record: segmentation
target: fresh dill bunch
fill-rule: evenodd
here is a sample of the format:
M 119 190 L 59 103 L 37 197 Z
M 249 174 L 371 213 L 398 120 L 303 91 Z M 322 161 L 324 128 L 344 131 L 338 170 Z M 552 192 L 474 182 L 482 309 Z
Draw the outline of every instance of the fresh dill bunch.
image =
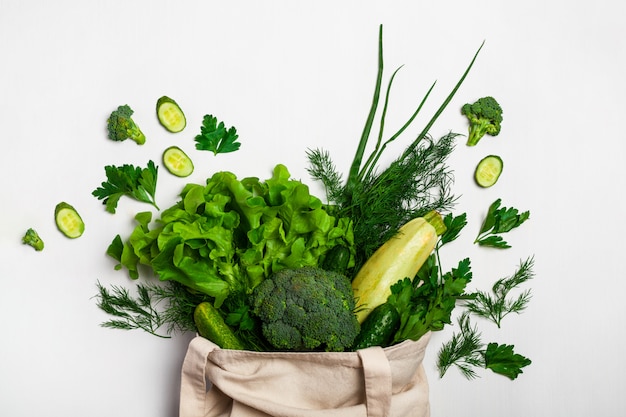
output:
M 534 277 L 533 266 L 534 268 L 534 258 L 532 256 L 521 262 L 518 268 L 512 276 L 497 280 L 492 287 L 492 293 L 480 291 L 473 293 L 471 298 L 466 304 L 466 308 L 472 313 L 478 316 L 486 318 L 493 322 L 500 328 L 502 319 L 509 314 L 513 313 L 519 314 L 525 310 L 531 298 L 531 289 L 523 290 L 517 297 L 509 297 L 509 293 Z
M 206 297 L 191 293 L 179 283 L 169 281 L 163 285 L 153 284 L 137 284 L 136 289 L 136 294 L 132 295 L 128 289 L 121 286 L 111 286 L 109 290 L 98 282 L 97 306 L 106 313 L 115 317 L 102 323 L 102 327 L 126 330 L 140 329 L 158 337 L 169 338 L 172 333 L 176 332 L 195 331 L 195 324 L 193 320 L 193 312 L 197 304 Z M 165 335 L 158 331 L 165 328 Z
M 388 145 L 398 139 L 415 120 L 434 87 L 433 83 L 411 116 L 396 132 L 389 136 L 384 133 L 386 115 L 388 110 L 391 87 L 400 67 L 393 72 L 387 84 L 385 92 L 381 95 L 384 69 L 382 31 L 382 24 L 379 33 L 378 68 L 372 104 L 345 182 L 333 163 L 328 152 L 321 150 L 308 151 L 309 173 L 325 187 L 330 211 L 336 214 L 353 220 L 354 238 L 357 251 L 353 270 L 357 271 L 378 247 L 395 235 L 403 224 L 432 210 L 449 211 L 456 199 L 451 193 L 452 175 L 445 162 L 454 148 L 454 140 L 458 135 L 452 132 L 437 140 L 433 140 L 427 133 L 448 105 L 470 71 L 482 46 L 478 50 L 454 87 L 421 131 L 405 149 L 387 168 L 380 170 L 378 163 Z M 376 117 L 380 117 L 378 133 L 371 135 Z M 374 146 L 369 146 L 370 136 L 375 136 Z M 368 149 L 372 151 L 368 156 L 364 155 Z M 379 113 L 379 102 L 382 102 L 382 109 Z
M 409 152 L 394 161 L 384 170 L 379 173 L 375 172 L 368 175 L 352 190 L 351 204 L 341 209 L 341 214 L 356 219 L 354 224 L 355 244 L 361 249 L 362 261 L 370 257 L 381 244 L 393 237 L 404 224 L 433 210 L 444 212 L 452 208 L 456 200 L 455 196 L 451 194 L 451 186 L 454 180 L 452 173 L 445 162 L 454 149 L 454 139 L 459 135 L 450 133 L 437 140 L 427 137 Z
M 361 266 L 381 244 L 394 236 L 403 224 L 430 211 L 435 210 L 442 212 L 451 209 L 456 199 L 450 191 L 454 179 L 446 161 L 455 148 L 455 138 L 459 135 L 450 133 L 437 140 L 427 136 L 422 142 L 394 161 L 381 172 L 371 171 L 348 192 L 328 152 L 317 149 L 308 152 L 310 166 L 308 170 L 313 179 L 318 180 L 324 185 L 329 203 L 339 216 L 352 218 L 353 222 L 354 236 L 357 249 L 355 270 Z
M 443 345 L 438 353 L 438 361 L 437 365 L 440 377 L 443 377 L 450 367 L 456 366 L 467 379 L 472 379 L 478 377 L 475 368 L 484 368 L 485 364 L 484 356 L 481 350 L 484 346 L 481 340 L 481 335 L 476 327 L 471 325 L 469 313 L 465 312 L 458 318 L 459 332 L 454 334 L 451 339 Z

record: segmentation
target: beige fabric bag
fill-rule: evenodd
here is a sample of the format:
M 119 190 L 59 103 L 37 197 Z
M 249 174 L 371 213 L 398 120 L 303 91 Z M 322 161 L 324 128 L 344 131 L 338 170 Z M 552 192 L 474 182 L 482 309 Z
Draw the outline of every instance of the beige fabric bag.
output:
M 199 336 L 192 339 L 182 366 L 181 383 L 180 417 L 323 417 L 429 417 L 429 389 L 422 361 L 431 334 L 427 334 L 418 341 L 409 341 L 387 348 L 374 347 L 354 352 L 331 353 L 279 352 L 256 352 L 221 349 L 211 342 Z

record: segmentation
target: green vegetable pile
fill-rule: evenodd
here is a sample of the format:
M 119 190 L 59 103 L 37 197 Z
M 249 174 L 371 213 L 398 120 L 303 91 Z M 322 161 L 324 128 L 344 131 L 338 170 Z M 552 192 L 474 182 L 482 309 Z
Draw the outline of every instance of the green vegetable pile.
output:
M 473 274 L 470 258 L 461 259 L 450 271 L 443 270 L 442 254 L 444 246 L 457 239 L 468 224 L 466 214 L 452 214 L 457 198 L 451 191 L 454 177 L 447 161 L 461 135 L 451 132 L 437 139 L 428 132 L 453 99 L 478 57 L 482 44 L 459 79 L 428 122 L 388 166 L 379 166 L 386 148 L 406 134 L 433 90 L 433 83 L 405 124 L 389 135 L 384 130 L 395 70 L 383 92 L 384 69 L 381 25 L 378 54 L 378 69 L 372 105 L 347 175 L 339 172 L 328 149 L 306 149 L 310 177 L 324 187 L 325 199 L 312 195 L 306 183 L 293 179 L 286 165 L 276 164 L 269 178 L 239 177 L 232 171 L 215 172 L 203 183 L 184 183 L 175 204 L 161 211 L 155 200 L 159 168 L 151 159 L 145 168 L 126 164 L 105 166 L 106 180 L 91 194 L 103 202 L 106 211 L 114 215 L 122 195 L 151 205 L 160 214 L 144 211 L 135 214 L 136 225 L 128 237 L 115 236 L 105 252 L 116 261 L 115 270 L 125 270 L 135 283 L 135 292 L 121 286 L 106 286 L 98 282 L 97 306 L 112 317 L 102 325 L 114 329 L 140 329 L 164 338 L 175 332 L 197 332 L 225 349 L 349 352 L 377 344 L 384 347 L 419 338 L 453 324 L 457 312 L 457 330 L 439 351 L 438 366 L 441 376 L 454 365 L 468 378 L 477 377 L 477 369 L 488 369 L 514 380 L 531 361 L 514 351 L 513 344 L 484 343 L 471 318 L 493 322 L 499 329 L 505 316 L 524 312 L 531 298 L 530 290 L 520 288 L 533 277 L 533 257 L 528 258 L 511 277 L 499 279 L 489 291 L 471 290 Z M 388 241 L 397 238 L 402 226 L 418 218 L 438 218 L 443 227 L 430 235 L 431 246 L 423 250 L 425 261 L 390 286 L 390 295 L 361 322 L 356 316 L 355 275 L 367 267 L 367 261 Z M 531 212 L 502 207 L 500 198 L 491 203 L 473 244 L 494 251 L 512 248 L 503 236 L 529 220 Z M 474 147 L 483 136 L 500 134 L 503 109 L 493 97 L 487 96 L 461 108 L 469 123 L 468 146 Z M 210 151 L 215 155 L 240 150 L 238 131 L 207 113 L 194 140 L 196 151 Z M 116 141 L 131 139 L 144 144 L 145 136 L 131 117 L 134 111 L 124 104 L 108 118 L 109 138 Z M 155 106 L 160 124 L 170 133 L 179 134 L 188 124 L 180 104 L 164 95 Z M 168 171 L 180 179 L 193 173 L 192 159 L 178 147 L 168 147 L 162 159 Z M 493 186 L 501 173 L 488 173 L 482 164 L 479 186 Z M 36 234 L 29 231 L 23 241 L 39 251 L 44 247 Z M 426 235 L 432 226 L 425 221 L 417 233 Z M 383 268 L 389 267 L 389 255 Z

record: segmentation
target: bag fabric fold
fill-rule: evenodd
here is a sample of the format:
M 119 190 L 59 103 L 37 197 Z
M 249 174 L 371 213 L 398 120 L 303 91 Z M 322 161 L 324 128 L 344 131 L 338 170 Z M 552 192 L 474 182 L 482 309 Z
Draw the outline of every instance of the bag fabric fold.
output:
M 387 348 L 373 347 L 353 352 L 260 352 L 221 349 L 207 339 L 197 336 L 190 342 L 181 371 L 180 417 L 430 417 L 429 388 L 423 365 L 423 358 L 431 334 L 427 334 L 418 341 L 406 341 Z

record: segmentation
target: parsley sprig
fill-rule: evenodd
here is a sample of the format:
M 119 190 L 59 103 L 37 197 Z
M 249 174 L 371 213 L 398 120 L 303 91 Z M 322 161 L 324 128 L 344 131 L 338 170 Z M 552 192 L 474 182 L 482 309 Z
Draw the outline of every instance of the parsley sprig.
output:
M 219 153 L 224 153 L 233 152 L 239 149 L 241 144 L 237 141 L 238 135 L 235 127 L 226 128 L 223 122 L 218 123 L 218 119 L 212 115 L 204 115 L 203 122 L 201 128 L 201 133 L 195 137 L 196 149 L 212 151 L 215 155 Z
M 500 207 L 501 203 L 501 199 L 496 199 L 490 206 L 487 213 L 480 230 L 474 242 L 481 246 L 499 248 L 508 248 L 512 247 L 502 238 L 501 234 L 508 232 L 524 223 L 530 216 L 530 211 L 520 212 L 515 208 Z
M 103 201 L 106 211 L 111 213 L 115 213 L 120 198 L 125 195 L 138 201 L 150 204 L 158 210 L 160 210 L 155 201 L 155 196 L 158 174 L 158 168 L 151 159 L 145 168 L 137 167 L 130 164 L 126 164 L 119 166 L 105 166 L 105 170 L 107 181 L 101 183 L 101 186 L 93 191 L 92 195 Z

